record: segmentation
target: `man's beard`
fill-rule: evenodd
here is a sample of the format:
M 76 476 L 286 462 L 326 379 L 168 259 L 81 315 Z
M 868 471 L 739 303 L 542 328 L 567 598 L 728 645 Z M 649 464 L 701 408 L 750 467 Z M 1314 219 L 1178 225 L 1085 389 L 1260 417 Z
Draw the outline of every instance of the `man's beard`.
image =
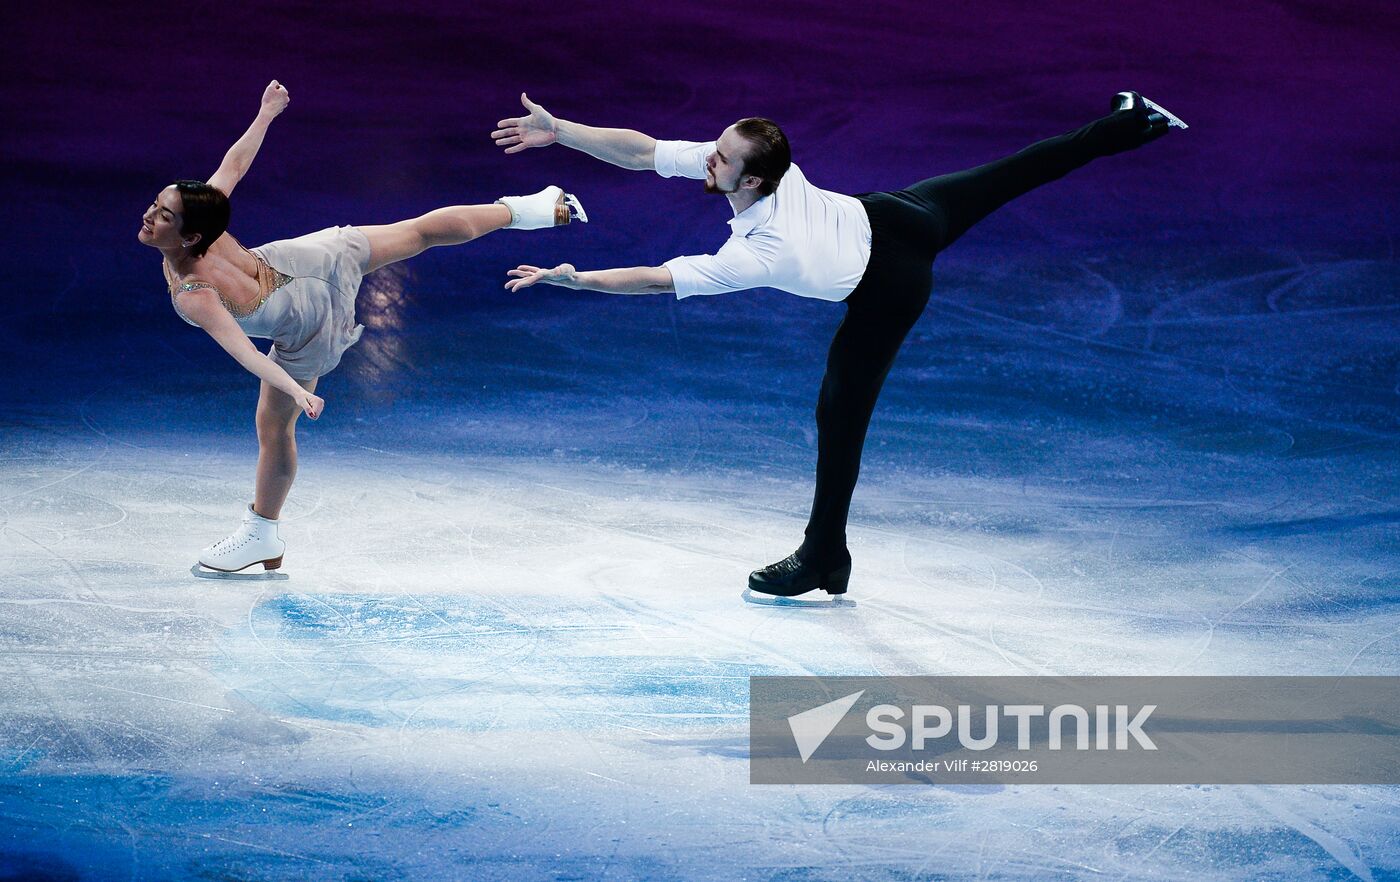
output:
M 719 188 L 716 178 L 713 183 L 708 179 L 704 185 L 705 192 L 709 194 L 724 195 L 729 195 L 738 191 L 738 186 L 730 190 L 726 190 Z

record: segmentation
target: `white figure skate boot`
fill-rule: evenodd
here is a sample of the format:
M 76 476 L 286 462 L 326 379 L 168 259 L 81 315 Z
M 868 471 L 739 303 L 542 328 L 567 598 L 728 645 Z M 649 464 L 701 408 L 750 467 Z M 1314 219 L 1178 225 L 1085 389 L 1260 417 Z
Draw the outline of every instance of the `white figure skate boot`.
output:
M 505 229 L 532 230 L 568 224 L 575 217 L 585 224 L 588 220 L 587 215 L 576 196 L 566 193 L 559 186 L 549 186 L 534 195 L 503 197 L 496 201 L 506 206 L 511 212 L 513 222 Z
M 249 504 L 244 513 L 242 524 L 233 534 L 201 551 L 199 562 L 193 570 L 197 576 L 216 578 L 239 578 L 232 575 L 261 563 L 266 573 L 245 575 L 241 578 L 286 578 L 284 574 L 274 573 L 281 565 L 285 550 L 285 544 L 278 535 L 278 521 L 260 517 Z

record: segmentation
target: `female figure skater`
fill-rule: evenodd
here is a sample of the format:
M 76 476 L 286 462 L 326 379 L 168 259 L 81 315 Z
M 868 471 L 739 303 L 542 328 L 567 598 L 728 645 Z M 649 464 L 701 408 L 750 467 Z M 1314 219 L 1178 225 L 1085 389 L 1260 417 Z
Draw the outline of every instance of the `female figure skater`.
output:
M 270 124 L 289 104 L 288 90 L 275 80 L 265 88 L 258 115 L 207 182 L 179 180 L 162 190 L 143 216 L 138 241 L 160 251 L 174 309 L 185 321 L 201 328 L 262 383 L 255 421 L 259 445 L 254 498 L 235 533 L 201 551 L 198 564 L 217 573 L 233 573 L 261 563 L 268 572 L 280 568 L 286 546 L 278 534 L 278 518 L 297 471 L 294 426 L 301 413 L 318 419 L 325 401 L 314 393 L 318 380 L 337 366 L 345 350 L 358 341 L 363 328 L 354 321 L 355 298 L 363 275 L 434 247 L 464 243 L 498 229 L 539 229 L 587 219 L 576 199 L 553 186 L 531 196 L 502 198 L 493 204 L 450 206 L 390 225 L 334 227 L 249 250 L 225 232 L 230 216 L 229 196 L 251 166 Z M 259 353 L 249 337 L 270 338 L 273 342 L 267 356 Z

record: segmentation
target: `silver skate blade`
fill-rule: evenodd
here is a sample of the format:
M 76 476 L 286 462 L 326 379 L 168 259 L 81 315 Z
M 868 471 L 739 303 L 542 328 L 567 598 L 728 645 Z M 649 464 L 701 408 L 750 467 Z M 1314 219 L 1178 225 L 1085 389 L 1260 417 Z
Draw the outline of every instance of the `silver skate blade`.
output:
M 226 572 L 207 569 L 197 562 L 191 568 L 190 572 L 197 578 L 215 580 L 242 581 L 281 581 L 290 579 L 288 575 L 279 571 L 247 572 Z
M 1185 130 L 1190 127 L 1182 120 L 1158 104 L 1143 96 L 1143 103 L 1151 110 L 1161 114 L 1167 119 L 1169 126 Z
M 564 199 L 565 203 L 569 208 L 571 212 L 571 216 L 584 223 L 588 223 L 588 218 L 586 213 L 577 197 L 572 194 L 564 193 Z
M 783 597 L 753 592 L 750 588 L 745 588 L 741 596 L 745 602 L 762 606 L 818 609 L 841 608 L 853 608 L 858 605 L 855 601 L 847 598 L 843 595 L 833 595 L 830 600 L 806 600 L 795 597 Z

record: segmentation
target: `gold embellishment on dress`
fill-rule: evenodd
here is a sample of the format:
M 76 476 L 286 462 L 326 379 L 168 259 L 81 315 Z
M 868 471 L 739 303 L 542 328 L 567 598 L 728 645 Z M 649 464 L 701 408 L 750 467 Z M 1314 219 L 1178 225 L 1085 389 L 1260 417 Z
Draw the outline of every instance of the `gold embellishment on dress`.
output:
M 261 296 L 263 300 L 274 291 L 293 281 L 293 277 L 275 269 L 269 266 L 261 256 L 255 255 L 259 268 L 259 280 L 260 290 L 265 293 Z
M 171 295 L 173 305 L 177 291 L 184 292 L 200 289 L 210 289 L 214 291 L 227 311 L 237 319 L 247 318 L 255 314 L 265 303 L 272 293 L 294 280 L 295 278 L 270 267 L 260 255 L 253 254 L 257 264 L 257 273 L 260 295 L 256 302 L 246 307 L 234 303 L 227 299 L 217 286 L 204 282 L 186 282 L 174 287 L 174 277 L 167 266 L 163 265 L 168 281 L 172 284 Z M 176 304 L 176 311 L 185 317 Z

